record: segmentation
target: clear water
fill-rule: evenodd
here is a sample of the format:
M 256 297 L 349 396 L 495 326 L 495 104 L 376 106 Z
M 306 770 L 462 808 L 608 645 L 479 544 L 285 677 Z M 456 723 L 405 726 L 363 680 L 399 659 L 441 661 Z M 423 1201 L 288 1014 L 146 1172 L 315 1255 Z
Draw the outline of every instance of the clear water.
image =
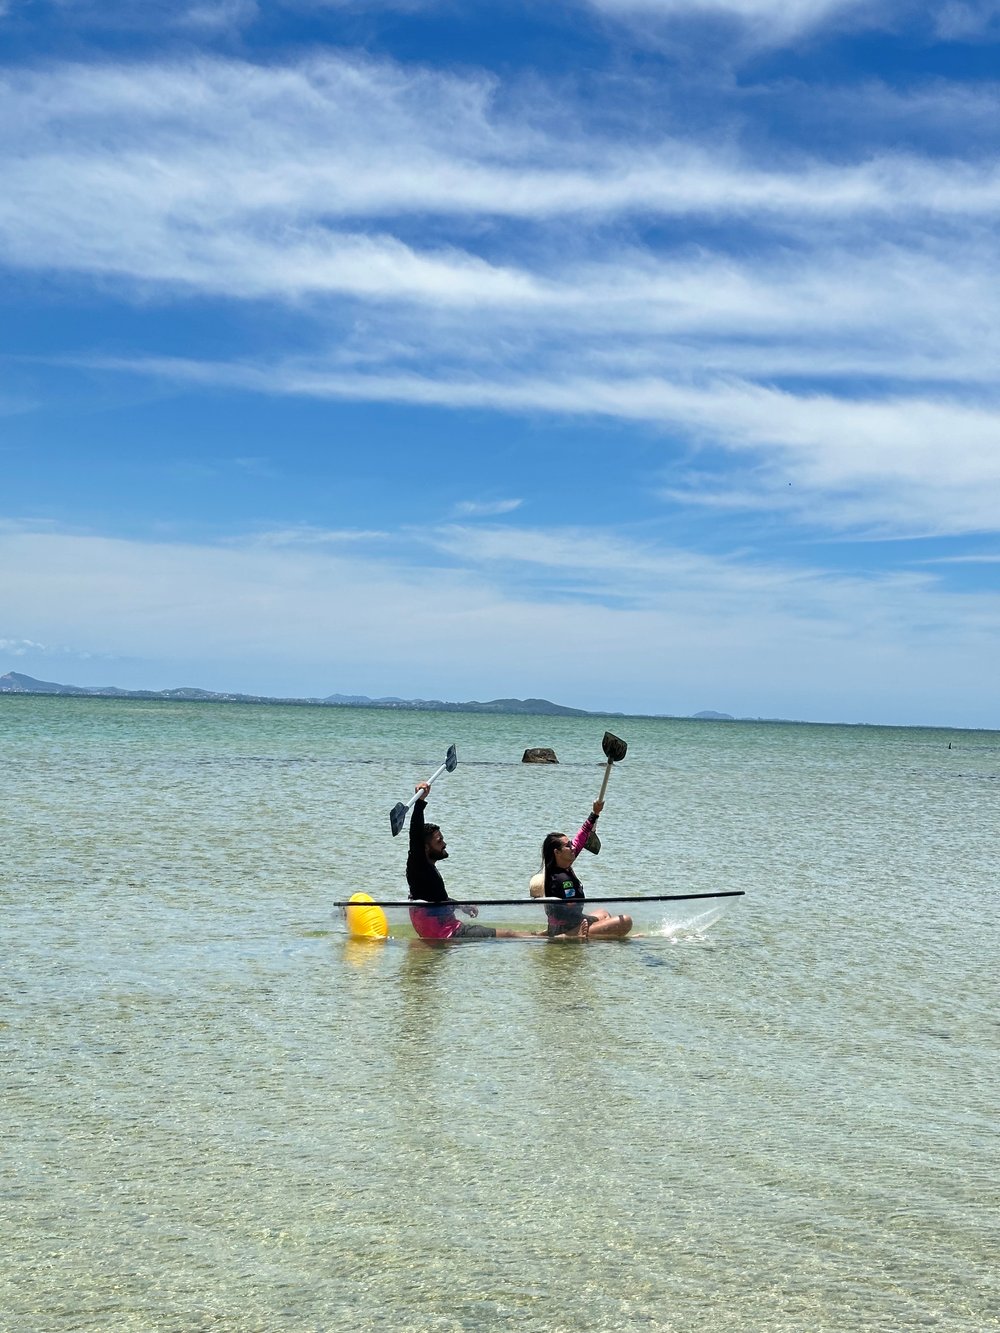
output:
M 0 696 L 3 966 L 0 987 L 0 1326 L 5 1330 L 475 1330 L 509 1325 L 524 1330 L 982 1330 L 1000 1328 L 997 1119 L 996 891 L 1000 733 L 639 720 L 552 719 Z M 431 805 L 449 840 L 448 887 L 480 897 L 524 892 L 546 830 L 575 830 L 600 785 L 604 726 L 630 744 L 610 781 L 601 855 L 583 866 L 590 893 L 747 890 L 709 930 L 585 947 L 499 941 L 431 950 L 416 943 L 356 944 L 339 933 L 331 903 L 355 890 L 400 893 L 406 840 L 390 838 L 387 812 L 457 744 L 460 767 L 436 786 Z M 558 767 L 522 766 L 524 747 L 554 746 Z

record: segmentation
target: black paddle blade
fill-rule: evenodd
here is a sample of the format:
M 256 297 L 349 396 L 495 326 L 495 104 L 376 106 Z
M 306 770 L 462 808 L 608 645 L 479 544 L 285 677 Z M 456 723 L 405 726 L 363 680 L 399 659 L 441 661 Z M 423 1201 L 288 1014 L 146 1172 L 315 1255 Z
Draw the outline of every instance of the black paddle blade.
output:
M 453 772 L 457 766 L 457 753 L 455 745 L 451 745 L 447 752 L 445 766 L 447 772 Z
M 599 854 L 601 847 L 601 841 L 595 830 L 592 830 L 584 846 L 586 850 L 595 855 Z
M 408 807 L 401 802 L 394 806 L 390 812 L 390 825 L 393 838 L 397 836 L 403 827 L 405 822 Z
M 627 753 L 627 743 L 609 732 L 605 732 L 602 743 L 603 751 L 610 762 L 619 762 L 625 758 Z

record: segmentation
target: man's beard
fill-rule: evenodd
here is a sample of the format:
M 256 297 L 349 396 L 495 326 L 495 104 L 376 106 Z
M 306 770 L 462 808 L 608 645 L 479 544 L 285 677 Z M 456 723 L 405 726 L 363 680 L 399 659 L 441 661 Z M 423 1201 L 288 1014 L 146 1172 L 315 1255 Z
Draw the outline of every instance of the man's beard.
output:
M 444 850 L 439 852 L 430 852 L 430 858 L 432 861 L 436 861 L 444 859 L 448 859 L 449 854 L 447 850 Z

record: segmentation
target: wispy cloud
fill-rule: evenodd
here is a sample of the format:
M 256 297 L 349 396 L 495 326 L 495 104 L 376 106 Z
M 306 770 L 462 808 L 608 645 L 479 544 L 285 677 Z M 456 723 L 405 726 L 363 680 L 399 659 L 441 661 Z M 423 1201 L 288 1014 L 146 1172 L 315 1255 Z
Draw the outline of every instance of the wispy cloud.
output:
M 458 502 L 454 508 L 455 517 L 490 517 L 497 516 L 512 512 L 519 508 L 524 502 L 520 499 L 503 499 L 492 501 L 475 501 L 469 500 Z
M 941 40 L 955 42 L 975 42 L 1000 33 L 1000 7 L 995 0 L 946 0 L 932 7 L 931 18 L 935 33 Z
M 202 0 L 204 2 L 178 6 L 173 11 L 172 19 L 179 27 L 202 31 L 239 29 L 253 22 L 259 15 L 259 7 L 255 0 Z
M 932 0 L 931 4 L 906 0 L 677 0 L 583 0 L 598 13 L 627 24 L 639 39 L 653 40 L 665 30 L 674 36 L 694 22 L 728 24 L 733 30 L 731 39 L 753 48 L 791 45 L 824 30 L 895 30 L 909 20 L 916 21 L 939 40 L 954 42 L 974 42 L 998 31 L 998 7 L 995 0 Z
M 756 162 L 731 145 L 685 138 L 595 140 L 578 125 L 549 126 L 550 110 L 509 110 L 491 80 L 403 70 L 386 62 L 325 58 L 275 69 L 205 58 L 190 64 L 60 68 L 8 76 L 1 103 L 8 132 L 0 146 L 8 189 L 0 218 L 9 263 L 117 274 L 140 281 L 203 284 L 207 289 L 253 296 L 266 289 L 254 274 L 266 257 L 276 266 L 269 287 L 292 292 L 339 290 L 381 291 L 420 283 L 421 265 L 443 290 L 471 269 L 483 286 L 524 282 L 526 278 L 463 248 L 457 232 L 453 249 L 416 247 L 392 232 L 391 220 L 418 210 L 459 221 L 482 215 L 519 221 L 628 214 L 680 217 L 700 214 L 780 225 L 872 218 L 907 221 L 991 216 L 1000 198 L 1000 170 L 992 163 L 970 171 L 963 157 L 932 160 L 889 150 L 837 165 L 798 153 L 784 165 Z
M 463 380 L 399 375 L 359 375 L 297 365 L 262 367 L 159 360 L 149 364 L 118 362 L 119 368 L 265 392 L 509 411 L 541 410 L 566 415 L 597 415 L 644 423 L 681 433 L 693 449 L 689 479 L 686 464 L 672 463 L 671 480 L 658 483 L 666 495 L 692 504 L 782 510 L 789 516 L 813 527 L 887 537 L 996 531 L 1000 512 L 1000 405 L 971 406 L 942 397 L 839 398 L 829 394 L 791 392 L 734 378 L 679 382 L 658 378 L 467 378 Z M 755 471 L 710 478 L 699 466 L 706 448 L 754 461 Z
M 0 638 L 0 652 L 18 657 L 37 652 L 44 653 L 49 651 L 45 645 L 28 639 L 18 639 Z
M 832 19 L 868 12 L 869 23 L 895 7 L 889 3 L 862 4 L 860 0 L 587 0 L 596 10 L 614 17 L 648 21 L 700 18 L 716 19 L 725 18 L 753 30 L 761 38 L 777 44 L 824 25 Z
M 58 12 L 61 23 L 67 28 L 81 30 L 91 29 L 131 33 L 150 31 L 160 33 L 176 30 L 196 36 L 241 29 L 259 17 L 260 10 L 256 0 L 143 0 L 143 5 L 136 5 L 133 0 L 57 0 L 52 7 Z M 22 3 L 5 3 L 0 0 L 0 17 L 6 12 L 16 14 L 18 9 L 40 8 Z
M 932 557 L 920 560 L 914 563 L 930 565 L 987 565 L 1000 564 L 1000 554 L 994 553 L 969 553 L 960 555 Z
M 342 530 L 328 530 L 305 525 L 290 528 L 270 530 L 259 532 L 251 539 L 244 538 L 233 543 L 244 546 L 251 542 L 254 546 L 280 548 L 339 547 L 357 544 L 385 542 L 391 538 L 387 531 L 354 529 Z

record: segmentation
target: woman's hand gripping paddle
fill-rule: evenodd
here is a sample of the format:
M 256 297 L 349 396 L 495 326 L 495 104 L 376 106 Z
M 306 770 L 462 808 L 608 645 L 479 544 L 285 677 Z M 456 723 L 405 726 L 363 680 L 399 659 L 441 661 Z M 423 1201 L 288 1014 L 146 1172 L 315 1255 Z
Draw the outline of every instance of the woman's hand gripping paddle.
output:
M 603 803 L 613 763 L 623 760 L 627 753 L 627 743 L 609 732 L 605 732 L 602 743 L 607 763 L 598 801 Z M 601 850 L 601 841 L 594 830 L 585 845 L 587 850 L 596 855 Z
M 391 831 L 393 837 L 397 836 L 403 827 L 407 813 L 417 799 L 417 795 L 415 793 L 406 804 L 399 802 L 392 808 L 389 815 Z M 453 772 L 457 765 L 457 754 L 455 746 L 451 745 L 448 750 L 445 761 L 427 781 L 428 788 L 444 771 Z

